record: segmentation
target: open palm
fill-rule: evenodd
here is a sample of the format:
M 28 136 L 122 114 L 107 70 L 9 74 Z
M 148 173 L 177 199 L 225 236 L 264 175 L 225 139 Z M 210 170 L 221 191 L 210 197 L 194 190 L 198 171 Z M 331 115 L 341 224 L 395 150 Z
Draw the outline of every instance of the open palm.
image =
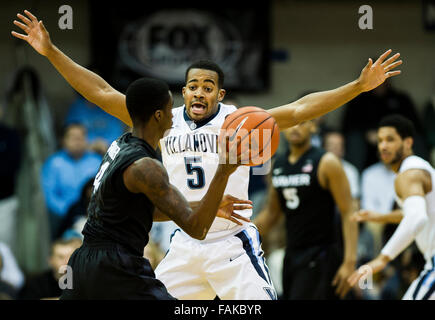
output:
M 14 20 L 14 24 L 23 30 L 27 34 L 22 34 L 12 31 L 12 35 L 17 38 L 24 40 L 30 44 L 40 55 L 46 56 L 52 45 L 49 34 L 45 28 L 42 21 L 38 21 L 38 20 L 33 14 L 26 10 L 24 11 L 26 16 L 19 14 L 16 15 L 21 21 Z
M 402 72 L 400 70 L 390 71 L 402 64 L 402 60 L 396 61 L 401 55 L 397 53 L 386 60 L 387 57 L 391 54 L 392 50 L 391 49 L 383 53 L 374 63 L 370 57 L 368 64 L 365 66 L 360 75 L 359 80 L 363 88 L 363 91 L 369 91 L 377 87 L 383 83 L 387 78 L 398 75 Z
M 250 219 L 237 214 L 234 210 L 252 209 L 252 201 L 248 200 L 242 200 L 237 198 L 230 195 L 225 195 L 221 202 L 216 216 L 227 219 L 239 225 L 242 225 L 242 223 L 236 219 L 242 220 L 246 222 L 250 222 Z

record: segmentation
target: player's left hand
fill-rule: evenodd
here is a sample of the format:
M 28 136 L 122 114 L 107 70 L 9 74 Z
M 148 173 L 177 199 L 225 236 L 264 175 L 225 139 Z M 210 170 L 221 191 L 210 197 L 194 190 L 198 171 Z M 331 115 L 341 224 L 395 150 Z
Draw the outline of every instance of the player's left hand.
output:
M 346 295 L 351 287 L 347 280 L 352 273 L 354 272 L 355 268 L 355 263 L 351 262 L 346 262 L 346 261 L 342 263 L 342 264 L 335 275 L 333 279 L 332 284 L 334 286 L 336 286 L 335 294 L 339 296 L 342 300 Z
M 358 80 L 360 85 L 363 92 L 372 90 L 380 85 L 388 78 L 394 76 L 398 75 L 402 72 L 400 70 L 390 71 L 402 64 L 402 60 L 396 61 L 400 56 L 400 53 L 397 53 L 386 60 L 387 57 L 391 54 L 392 50 L 390 49 L 383 53 L 374 63 L 370 57 L 367 64 L 362 71 Z
M 248 200 L 242 200 L 237 198 L 230 195 L 224 195 L 224 196 L 221 202 L 216 216 L 227 219 L 239 225 L 243 224 L 238 220 L 242 220 L 246 222 L 250 222 L 250 219 L 242 216 L 234 212 L 234 210 L 252 209 L 252 201 Z
M 371 276 L 376 273 L 382 271 L 386 266 L 390 260 L 387 256 L 380 254 L 380 255 L 368 263 L 364 265 L 357 269 L 359 270 L 354 271 L 347 281 L 352 288 L 354 286 L 358 283 L 360 279 L 365 279 L 369 276 Z

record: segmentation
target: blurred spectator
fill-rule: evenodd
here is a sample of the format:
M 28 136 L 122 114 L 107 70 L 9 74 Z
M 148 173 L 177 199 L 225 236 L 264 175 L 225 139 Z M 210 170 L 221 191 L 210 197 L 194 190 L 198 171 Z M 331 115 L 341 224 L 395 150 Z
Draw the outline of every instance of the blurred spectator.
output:
M 356 167 L 348 161 L 344 160 L 345 152 L 345 139 L 342 133 L 335 131 L 330 131 L 325 134 L 323 140 L 323 146 L 325 150 L 333 153 L 340 159 L 349 182 L 351 190 L 352 198 L 357 201 L 360 197 L 360 181 L 359 173 Z M 358 205 L 355 206 L 357 209 Z
M 42 184 L 50 219 L 51 232 L 53 240 L 58 233 L 59 228 L 72 204 L 79 200 L 83 186 L 87 181 L 95 176 L 99 167 L 102 157 L 96 153 L 87 150 L 86 130 L 81 124 L 71 124 L 64 130 L 63 145 L 64 149 L 55 153 L 46 160 L 42 169 Z
M 425 133 L 426 142 L 428 146 L 430 154 L 430 161 L 433 167 L 435 164 L 435 109 L 435 94 L 433 94 L 428 101 L 424 107 L 423 112 L 423 122 Z
M 381 162 L 378 162 L 370 166 L 363 171 L 361 177 L 361 209 L 372 211 L 382 214 L 386 214 L 393 210 L 395 202 L 394 181 L 395 177 L 395 173 L 389 169 Z M 384 225 L 372 222 L 367 222 L 366 224 L 367 228 L 371 231 L 374 237 L 374 249 L 375 253 L 380 252 L 382 245 L 382 236 Z
M 2 122 L 2 114 L 3 110 L 0 107 L 0 182 L 1 180 L 0 189 L 0 241 L 5 243 L 11 247 L 15 243 L 16 225 L 16 220 L 18 201 L 15 192 L 16 181 L 20 166 L 21 160 L 21 143 L 19 133 Z
M 0 242 L 0 258 L 2 262 L 2 268 L 0 268 L 0 280 L 10 285 L 15 290 L 19 290 L 22 286 L 24 282 L 24 276 L 15 258 L 15 257 L 10 249 L 7 244 Z
M 407 94 L 394 89 L 391 85 L 391 80 L 387 79 L 384 83 L 371 91 L 363 93 L 351 101 L 345 106 L 342 124 L 342 129 L 343 133 L 346 137 L 346 159 L 356 166 L 360 172 L 365 168 L 378 161 L 377 154 L 377 140 L 376 129 L 380 119 L 389 114 L 394 113 L 400 114 L 408 118 L 415 124 L 416 128 L 422 128 L 420 119 L 411 98 Z M 426 158 L 427 152 L 422 136 L 423 132 L 420 130 L 417 134 L 414 145 L 416 154 Z
M 67 265 L 69 258 L 75 250 L 81 246 L 82 242 L 78 237 L 65 240 L 61 239 L 57 240 L 52 244 L 50 256 L 48 261 L 50 268 L 44 272 L 35 275 L 27 279 L 23 288 L 19 291 L 18 299 L 23 300 L 31 300 L 47 298 L 55 298 L 61 295 L 62 291 L 59 285 L 59 280 L 63 275 L 60 271 L 62 266 Z
M 65 119 L 65 125 L 69 125 L 75 123 L 80 123 L 87 129 L 89 145 L 90 149 L 102 155 L 104 155 L 109 145 L 121 135 L 124 131 L 124 126 L 121 121 L 104 111 L 100 108 L 86 100 L 86 99 L 77 93 L 77 98 L 70 106 Z
M 81 193 L 80 199 L 71 206 L 61 224 L 58 231 L 56 238 L 67 237 L 73 236 L 82 238 L 83 236 L 81 232 L 87 219 L 87 209 L 89 204 L 93 189 L 93 184 L 94 178 L 91 178 L 83 187 Z

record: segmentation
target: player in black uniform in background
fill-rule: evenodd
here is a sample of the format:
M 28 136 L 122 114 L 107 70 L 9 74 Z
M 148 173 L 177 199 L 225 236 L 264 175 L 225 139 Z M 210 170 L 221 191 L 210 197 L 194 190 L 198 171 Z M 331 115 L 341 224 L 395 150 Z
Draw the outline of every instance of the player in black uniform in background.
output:
M 172 108 L 173 100 L 167 84 L 160 80 L 140 79 L 130 85 L 126 93 L 126 104 L 134 124 L 132 133 L 126 133 L 112 143 L 103 160 L 94 182 L 94 188 L 88 211 L 88 219 L 83 230 L 85 244 L 74 252 L 68 263 L 73 273 L 73 289 L 64 289 L 61 299 L 173 299 L 160 281 L 156 279 L 150 264 L 143 256 L 143 250 L 148 241 L 148 234 L 152 226 L 152 221 L 172 219 L 191 236 L 198 239 L 203 239 L 216 215 L 228 178 L 238 166 L 233 164 L 220 164 L 212 183 L 213 187 L 193 210 L 187 201 L 174 186 L 169 183 L 168 175 L 155 151 L 159 140 L 172 124 Z
M 279 220 L 284 212 L 285 218 L 287 239 L 283 270 L 283 299 L 332 299 L 345 296 L 349 289 L 346 279 L 355 269 L 358 232 L 357 225 L 348 219 L 353 212 L 350 186 L 340 161 L 336 156 L 321 149 L 311 146 L 311 134 L 315 129 L 314 121 L 307 121 L 283 131 L 290 145 L 290 151 L 276 158 L 273 165 L 268 193 L 267 204 L 254 222 L 257 226 L 261 235 L 265 236 L 269 231 Z M 337 241 L 334 219 L 336 204 L 341 214 L 343 230 L 344 256 L 340 245 Z M 335 294 L 333 285 L 336 286 Z

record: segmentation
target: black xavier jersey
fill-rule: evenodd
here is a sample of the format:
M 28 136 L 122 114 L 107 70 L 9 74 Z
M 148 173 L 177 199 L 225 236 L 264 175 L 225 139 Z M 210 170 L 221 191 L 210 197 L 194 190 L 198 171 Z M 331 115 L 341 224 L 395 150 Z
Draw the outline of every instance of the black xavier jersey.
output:
M 272 175 L 272 185 L 277 190 L 281 209 L 285 213 L 286 221 L 287 243 L 287 249 L 299 249 L 316 245 L 328 244 L 334 241 L 334 224 L 335 204 L 331 193 L 320 186 L 318 179 L 318 165 L 325 151 L 319 148 L 311 147 L 296 163 L 290 164 L 288 160 L 289 152 L 283 154 L 277 158 L 273 166 Z
M 109 241 L 119 243 L 142 257 L 144 248 L 148 242 L 149 238 L 148 234 L 152 226 L 152 217 L 154 206 L 150 200 L 143 194 L 136 194 L 129 192 L 123 181 L 123 173 L 125 169 L 138 159 L 146 157 L 161 160 L 156 152 L 147 142 L 134 136 L 130 133 L 125 133 L 115 141 L 111 145 L 104 157 L 98 173 L 95 178 L 93 192 L 88 209 L 88 219 L 83 230 L 84 240 L 90 242 Z

